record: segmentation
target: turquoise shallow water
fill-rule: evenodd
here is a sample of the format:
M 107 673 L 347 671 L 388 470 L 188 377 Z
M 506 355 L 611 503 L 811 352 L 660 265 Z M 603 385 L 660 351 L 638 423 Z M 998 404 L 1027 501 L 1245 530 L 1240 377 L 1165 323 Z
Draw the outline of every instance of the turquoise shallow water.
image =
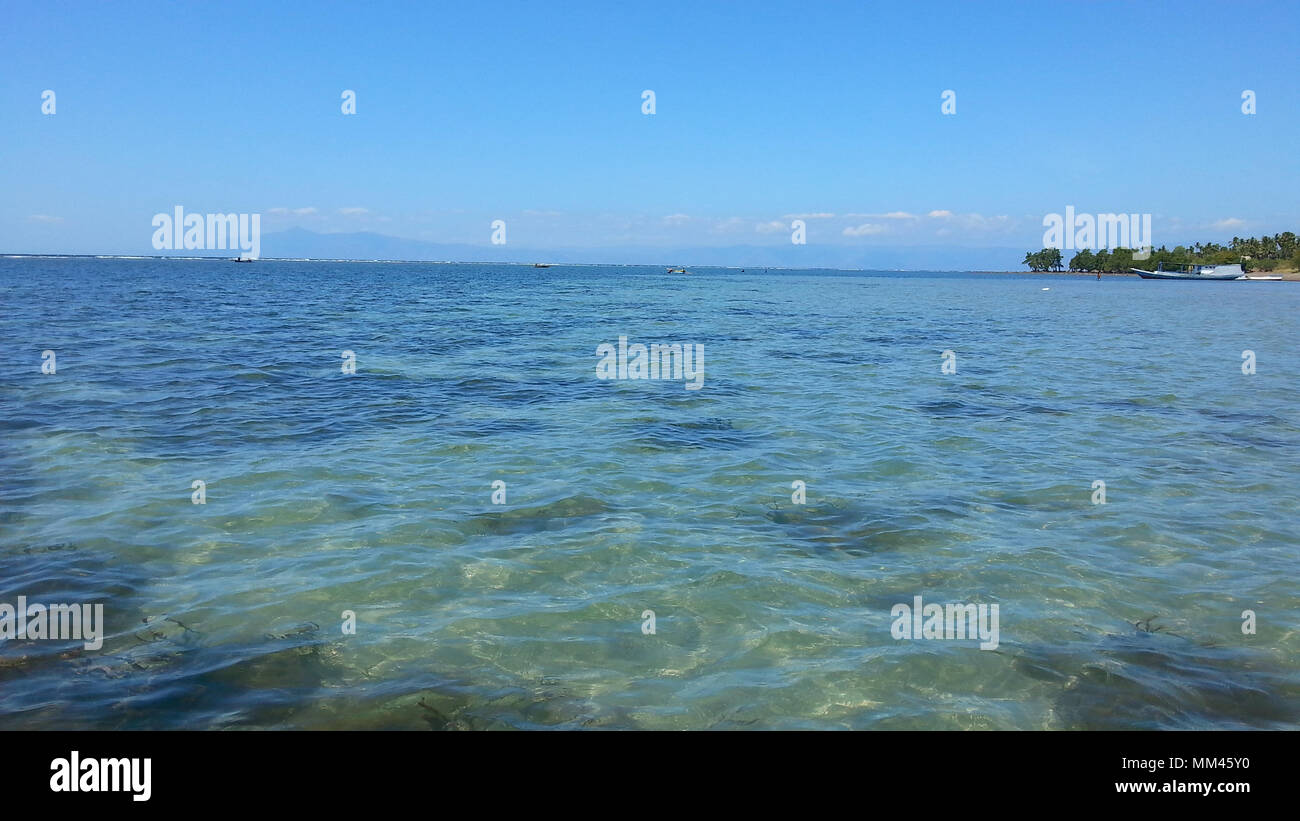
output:
M 102 602 L 109 634 L 98 652 L 60 641 L 0 641 L 0 728 L 1193 728 L 1300 727 L 1300 401 L 1294 359 L 1300 289 L 1289 283 L 1171 283 L 1047 276 L 701 272 L 668 278 L 660 268 L 54 259 L 0 261 L 0 601 Z M 688 392 L 681 381 L 599 381 L 595 348 L 618 338 L 704 347 L 704 388 Z M 895 640 L 890 609 L 919 595 L 927 602 L 998 604 L 1000 641 L 995 651 L 964 640 Z M 341 374 L 341 351 L 355 351 L 357 374 Z M 191 504 L 193 480 L 206 481 L 206 505 Z M 56 351 L 57 374 L 40 373 L 45 349 Z M 792 481 L 806 482 L 806 505 L 791 503 Z M 957 373 L 942 374 L 942 351 L 955 351 Z M 493 481 L 506 482 L 506 505 L 492 504 Z M 1256 352 L 1256 374 L 1241 373 L 1245 349 Z M 1106 504 L 1092 504 L 1094 480 L 1106 482 Z M 1256 612 L 1257 633 L 1242 634 L 1245 609 Z M 356 634 L 344 634 L 342 611 L 355 612 Z M 654 611 L 655 633 L 643 633 L 643 611 Z

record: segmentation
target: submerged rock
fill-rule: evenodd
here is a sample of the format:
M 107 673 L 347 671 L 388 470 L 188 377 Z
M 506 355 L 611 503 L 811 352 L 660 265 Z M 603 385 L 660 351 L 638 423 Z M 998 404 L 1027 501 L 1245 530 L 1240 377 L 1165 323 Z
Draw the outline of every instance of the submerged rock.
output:
M 508 508 L 478 514 L 470 518 L 470 525 L 473 532 L 501 535 L 538 532 L 565 528 L 580 519 L 606 513 L 611 509 L 602 500 L 586 495 L 575 495 L 546 504 L 528 507 Z
M 1167 630 L 1153 617 L 1137 621 L 1131 631 L 1106 635 L 1090 646 L 1074 643 L 1057 647 L 1033 647 L 1022 649 L 1013 662 L 1014 670 L 1026 676 L 1062 687 L 1053 701 L 1054 715 L 1061 729 L 1214 729 L 1295 728 L 1300 721 L 1300 688 L 1286 671 L 1277 668 L 1263 651 L 1194 641 Z

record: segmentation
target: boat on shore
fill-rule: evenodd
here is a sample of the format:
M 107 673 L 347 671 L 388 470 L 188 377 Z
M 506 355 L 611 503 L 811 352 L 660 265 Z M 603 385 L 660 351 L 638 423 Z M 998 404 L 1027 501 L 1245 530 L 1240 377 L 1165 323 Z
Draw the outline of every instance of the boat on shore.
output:
M 1246 278 L 1240 264 L 1222 265 L 1189 265 L 1180 270 L 1165 270 L 1162 262 L 1154 272 L 1136 268 L 1129 269 L 1145 279 L 1209 280 L 1233 280 Z

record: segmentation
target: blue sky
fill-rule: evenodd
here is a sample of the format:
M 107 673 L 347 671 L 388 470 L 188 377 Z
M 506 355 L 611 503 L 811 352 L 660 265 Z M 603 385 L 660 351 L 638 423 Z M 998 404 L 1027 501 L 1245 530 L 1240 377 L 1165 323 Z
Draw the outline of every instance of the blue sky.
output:
M 1298 3 L 673 3 L 208 3 L 8 3 L 0 36 L 0 252 L 150 253 L 151 216 L 180 204 L 189 211 L 262 213 L 262 234 L 294 227 L 331 232 L 368 230 L 415 239 L 488 245 L 492 219 L 507 220 L 509 244 L 536 248 L 788 244 L 792 217 L 808 216 L 808 243 L 1038 247 L 1044 214 L 1063 211 L 1152 213 L 1155 244 L 1300 229 L 1300 60 Z M 344 88 L 357 93 L 356 115 L 339 111 Z M 956 115 L 941 114 L 941 92 L 956 91 Z M 44 89 L 56 91 L 56 114 L 40 112 Z M 656 94 L 656 114 L 641 114 L 644 89 Z M 1257 114 L 1240 111 L 1246 88 L 1256 93 Z

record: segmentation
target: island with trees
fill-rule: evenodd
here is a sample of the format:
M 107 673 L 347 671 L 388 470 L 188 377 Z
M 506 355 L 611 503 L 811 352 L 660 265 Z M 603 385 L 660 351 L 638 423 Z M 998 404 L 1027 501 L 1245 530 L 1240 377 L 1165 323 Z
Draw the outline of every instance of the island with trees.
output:
M 1241 264 L 1246 272 L 1279 272 L 1300 270 L 1300 244 L 1295 233 L 1289 232 L 1258 238 L 1234 237 L 1226 246 L 1216 243 L 1195 243 L 1189 247 L 1180 245 L 1170 250 L 1164 246 L 1150 252 L 1146 259 L 1134 260 L 1135 249 L 1122 248 L 1094 250 L 1086 249 L 1076 252 L 1069 261 L 1068 270 L 1072 272 L 1094 273 L 1127 273 L 1134 267 L 1152 270 L 1163 263 L 1166 268 L 1175 268 L 1191 264 Z M 1027 252 L 1022 263 L 1035 272 L 1067 271 L 1060 249 L 1046 248 L 1036 252 Z

